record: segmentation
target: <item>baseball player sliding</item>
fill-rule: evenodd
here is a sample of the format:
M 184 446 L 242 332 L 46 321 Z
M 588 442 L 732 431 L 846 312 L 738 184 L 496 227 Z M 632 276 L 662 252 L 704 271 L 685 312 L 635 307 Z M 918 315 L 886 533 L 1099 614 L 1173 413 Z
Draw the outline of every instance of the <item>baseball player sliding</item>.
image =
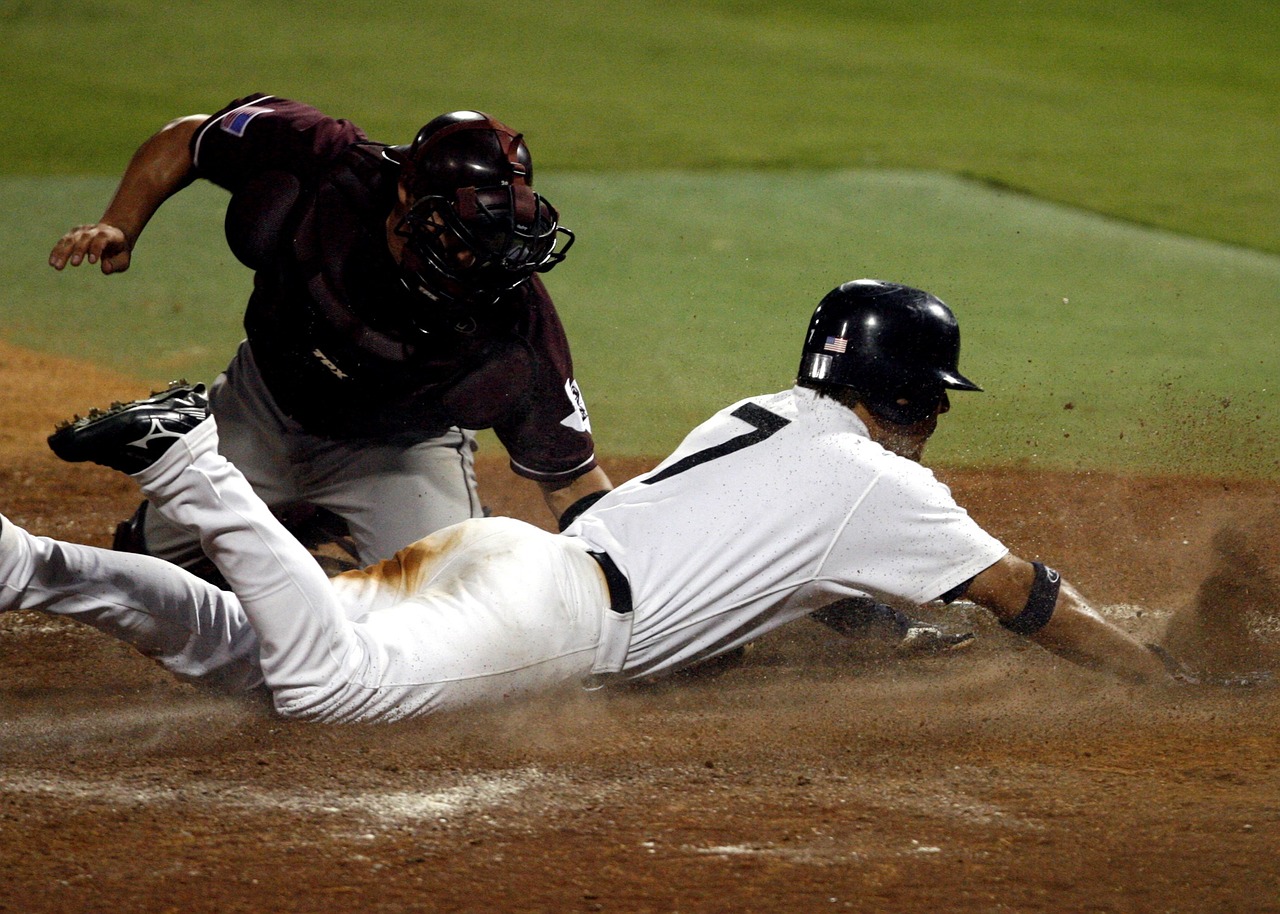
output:
M 194 533 L 234 591 L 223 591 L 163 561 L 36 537 L 5 520 L 0 535 L 0 607 L 73 616 L 129 642 L 179 676 L 234 691 L 266 686 L 282 716 L 325 721 L 392 720 L 509 699 L 566 682 L 624 680 L 664 674 L 725 653 L 779 626 L 850 598 L 877 597 L 919 602 L 964 597 L 990 610 L 1008 628 L 1059 654 L 1130 680 L 1152 682 L 1170 678 L 1163 655 L 1102 618 L 1055 570 L 1017 557 L 975 523 L 919 460 L 952 391 L 980 389 L 958 371 L 959 329 L 951 309 L 926 291 L 870 279 L 843 284 L 824 298 L 810 320 L 797 383 L 791 390 L 741 400 L 701 424 L 662 464 L 586 505 L 561 535 L 508 518 L 473 519 L 448 527 L 375 566 L 329 579 L 218 450 L 217 418 L 207 418 L 201 393 L 182 388 L 78 421 L 52 435 L 51 446 L 66 459 L 94 461 L 132 474 L 158 512 Z

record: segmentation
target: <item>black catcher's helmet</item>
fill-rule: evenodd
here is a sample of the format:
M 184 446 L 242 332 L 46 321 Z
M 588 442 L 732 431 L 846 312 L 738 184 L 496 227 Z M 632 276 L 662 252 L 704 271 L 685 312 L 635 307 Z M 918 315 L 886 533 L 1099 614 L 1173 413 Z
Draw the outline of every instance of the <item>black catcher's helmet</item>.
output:
M 410 196 L 411 208 L 396 228 L 423 268 L 404 277 L 410 288 L 437 300 L 489 303 L 535 274 L 548 271 L 563 259 L 573 240 L 573 233 L 558 224 L 558 213 L 550 203 L 532 190 L 532 161 L 523 137 L 489 115 L 476 111 L 457 111 L 437 117 L 421 128 L 411 145 L 388 147 L 387 156 L 403 165 L 401 180 Z M 561 234 L 567 239 L 560 251 L 555 248 Z
M 876 416 L 901 424 L 910 424 L 930 417 L 946 389 L 978 391 L 982 389 L 958 371 L 960 340 L 958 322 L 948 306 L 932 294 L 907 286 L 864 278 L 841 285 L 823 297 L 811 319 L 803 349 L 799 372 L 799 379 L 850 387 Z

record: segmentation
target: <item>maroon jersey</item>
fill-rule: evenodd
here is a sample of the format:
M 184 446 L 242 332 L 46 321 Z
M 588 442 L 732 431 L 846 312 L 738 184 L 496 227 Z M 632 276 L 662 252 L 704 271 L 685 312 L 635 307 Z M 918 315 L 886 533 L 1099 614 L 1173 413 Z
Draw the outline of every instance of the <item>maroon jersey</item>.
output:
M 311 433 L 336 438 L 416 441 L 438 436 L 451 427 L 492 428 L 507 449 L 515 472 L 533 479 L 567 482 L 596 466 L 586 410 L 572 376 L 572 361 L 563 327 L 541 279 L 536 275 L 489 306 L 459 310 L 436 308 L 405 288 L 386 243 L 386 220 L 394 204 L 400 167 L 356 126 L 300 103 L 265 95 L 254 95 L 235 101 L 206 121 L 192 139 L 192 152 L 198 174 L 232 192 L 226 223 L 228 243 L 238 258 L 255 270 L 254 287 L 245 315 L 247 339 L 265 383 L 281 409 Z

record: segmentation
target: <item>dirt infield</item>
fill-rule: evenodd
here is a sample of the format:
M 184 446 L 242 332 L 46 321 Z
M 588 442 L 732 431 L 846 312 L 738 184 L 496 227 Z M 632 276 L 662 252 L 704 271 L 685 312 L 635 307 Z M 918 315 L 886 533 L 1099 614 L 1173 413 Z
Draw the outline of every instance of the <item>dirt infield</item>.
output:
M 262 708 L 201 695 L 94 631 L 34 614 L 0 615 L 0 912 L 619 912 L 1280 912 L 1280 687 L 1134 688 L 1077 669 L 1007 635 L 974 608 L 962 605 L 943 621 L 979 631 L 978 644 L 960 656 L 896 661 L 849 649 L 806 621 L 760 642 L 742 665 L 714 677 L 597 693 L 567 692 L 519 707 L 400 725 L 328 726 L 279 722 Z M 1221 677 L 1280 668 L 1280 486 L 1268 483 L 1087 474 L 1046 476 L 1008 470 L 997 473 L 939 472 L 979 521 L 1025 556 L 1049 558 L 1111 617 L 1148 638 L 1164 640 Z M 148 392 L 92 370 L 0 345 L 0 511 L 35 532 L 103 545 L 137 499 L 130 481 L 98 467 L 62 465 L 43 446 L 54 421 L 77 408 Z M 545 522 L 537 496 L 493 458 L 481 462 L 486 498 L 496 511 Z M 605 461 L 616 480 L 647 465 Z

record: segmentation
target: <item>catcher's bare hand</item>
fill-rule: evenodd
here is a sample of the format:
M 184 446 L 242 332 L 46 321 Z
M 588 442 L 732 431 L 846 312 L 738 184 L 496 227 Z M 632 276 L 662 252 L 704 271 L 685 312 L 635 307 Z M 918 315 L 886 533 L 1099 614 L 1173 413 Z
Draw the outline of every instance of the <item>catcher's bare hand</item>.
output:
M 86 260 L 90 264 L 100 263 L 103 274 L 119 273 L 127 270 L 130 264 L 132 243 L 121 229 L 107 223 L 76 226 L 61 237 L 49 256 L 49 263 L 54 269 L 61 270 L 67 265 L 78 266 Z

